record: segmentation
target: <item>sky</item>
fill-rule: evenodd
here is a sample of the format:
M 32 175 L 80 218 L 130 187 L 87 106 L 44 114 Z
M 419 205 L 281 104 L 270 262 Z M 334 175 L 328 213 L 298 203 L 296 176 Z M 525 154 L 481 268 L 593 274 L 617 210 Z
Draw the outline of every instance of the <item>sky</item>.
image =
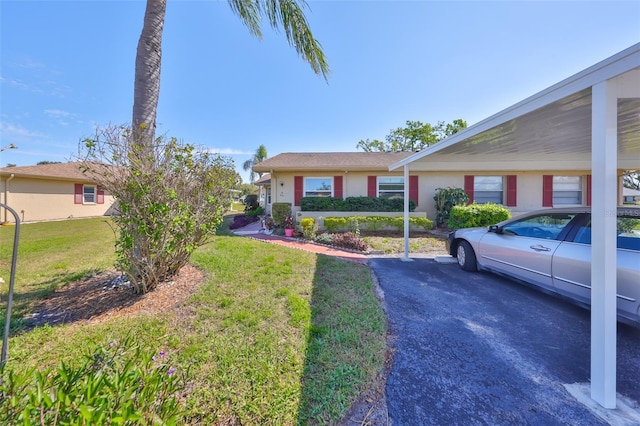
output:
M 284 34 L 264 25 L 262 39 L 253 38 L 224 0 L 168 0 L 163 39 L 161 85 L 157 119 L 158 133 L 174 137 L 232 158 L 245 181 L 249 178 L 242 165 L 262 143 L 271 157 L 283 152 L 354 152 L 360 139 L 381 139 L 411 119 L 433 124 L 463 118 L 470 126 L 588 67 L 640 42 L 640 1 L 430 1 L 308 0 L 306 15 L 313 34 L 322 46 L 331 70 L 328 81 L 316 75 L 287 42 Z M 141 0 L 101 1 L 88 0 L 60 1 L 0 0 L 0 148 L 17 145 L 0 153 L 0 167 L 32 165 L 42 161 L 69 161 L 77 158 L 80 140 L 111 124 L 125 125 L 131 122 L 136 48 L 143 22 L 145 2 Z

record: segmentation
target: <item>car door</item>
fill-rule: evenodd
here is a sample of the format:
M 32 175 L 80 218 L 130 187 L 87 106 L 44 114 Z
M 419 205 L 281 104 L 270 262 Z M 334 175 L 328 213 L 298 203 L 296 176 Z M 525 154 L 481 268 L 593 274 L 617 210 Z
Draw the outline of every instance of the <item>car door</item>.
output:
M 494 232 L 488 232 L 480 241 L 478 250 L 481 264 L 483 268 L 506 274 L 525 281 L 551 289 L 553 288 L 553 282 L 551 274 L 552 256 L 560 244 L 566 226 L 575 217 L 577 213 L 562 213 L 544 212 L 514 220 L 499 228 Z
M 557 291 L 585 304 L 589 304 L 591 295 L 591 222 L 588 220 L 555 251 L 552 267 L 554 285 Z M 637 322 L 640 296 L 640 218 L 620 215 L 617 221 L 617 304 L 618 314 Z

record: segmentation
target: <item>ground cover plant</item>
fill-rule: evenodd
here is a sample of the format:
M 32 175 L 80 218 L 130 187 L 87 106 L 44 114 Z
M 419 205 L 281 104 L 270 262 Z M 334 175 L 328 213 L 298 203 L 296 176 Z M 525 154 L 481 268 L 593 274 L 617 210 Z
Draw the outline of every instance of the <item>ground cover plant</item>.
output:
M 84 219 L 23 225 L 16 286 L 20 309 L 14 310 L 17 321 L 10 340 L 7 368 L 21 374 L 30 369 L 55 375 L 61 361 L 68 371 L 78 371 L 85 367 L 86 358 L 130 337 L 131 346 L 146 354 L 166 354 L 172 374 L 184 379 L 184 385 L 173 388 L 168 411 L 173 416 L 172 401 L 177 402 L 177 424 L 336 424 L 350 405 L 382 369 L 385 349 L 385 318 L 374 293 L 368 268 L 359 264 L 228 235 L 223 227 L 213 241 L 195 251 L 192 261 L 203 272 L 202 279 L 195 273 L 166 283 L 127 306 L 104 307 L 100 316 L 87 315 L 59 325 L 31 327 L 28 313 L 40 308 L 43 297 L 85 284 L 80 278 L 93 273 L 92 282 L 98 280 L 116 259 L 113 250 L 114 236 L 107 219 Z M 7 277 L 13 227 L 0 227 L 0 276 Z M 106 289 L 97 281 L 95 291 L 102 302 L 127 289 Z M 149 356 L 134 357 L 132 366 L 144 366 Z M 6 409 L 7 399 L 2 399 L 0 410 Z

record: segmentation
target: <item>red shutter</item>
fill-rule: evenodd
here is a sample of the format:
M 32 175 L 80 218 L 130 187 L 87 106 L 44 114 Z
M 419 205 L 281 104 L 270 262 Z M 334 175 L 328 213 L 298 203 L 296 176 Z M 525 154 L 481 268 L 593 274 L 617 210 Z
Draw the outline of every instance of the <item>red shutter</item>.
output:
M 412 200 L 418 205 L 419 197 L 419 177 L 417 176 L 410 176 L 409 179 L 409 199 Z
M 465 175 L 464 178 L 464 190 L 467 194 L 469 198 L 468 204 L 471 204 L 474 200 L 474 176 L 472 175 Z
M 507 175 L 506 178 L 507 186 L 506 191 L 506 206 L 512 207 L 517 205 L 517 175 Z
M 586 204 L 587 206 L 591 206 L 592 202 L 592 176 L 587 174 L 586 179 L 587 190 L 586 197 Z
M 553 175 L 543 175 L 543 198 L 542 203 L 543 207 L 553 207 Z
M 375 176 L 368 176 L 368 197 L 376 198 L 377 196 L 377 177 Z
M 74 204 L 83 204 L 83 184 L 75 184 L 74 187 Z
M 334 176 L 334 183 L 333 181 L 334 189 L 334 197 L 339 198 L 343 198 L 343 176 Z
M 96 199 L 97 204 L 104 204 L 104 190 L 97 186 Z
M 294 179 L 294 205 L 296 206 L 300 206 L 300 199 L 302 198 L 303 194 L 303 177 L 301 176 L 295 176 Z

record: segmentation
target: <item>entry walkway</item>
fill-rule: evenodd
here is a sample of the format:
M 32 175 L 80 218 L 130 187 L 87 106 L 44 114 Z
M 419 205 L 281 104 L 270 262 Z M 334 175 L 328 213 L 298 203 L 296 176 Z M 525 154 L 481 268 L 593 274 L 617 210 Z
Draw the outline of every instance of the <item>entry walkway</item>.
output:
M 274 235 L 269 235 L 261 232 L 261 226 L 259 222 L 255 222 L 242 228 L 233 231 L 235 235 L 239 235 L 268 243 L 275 244 L 292 248 L 299 249 L 314 253 L 336 257 L 360 263 L 366 264 L 368 260 L 367 256 L 361 253 L 351 252 L 346 250 L 342 250 L 330 247 L 291 237 L 286 237 Z

